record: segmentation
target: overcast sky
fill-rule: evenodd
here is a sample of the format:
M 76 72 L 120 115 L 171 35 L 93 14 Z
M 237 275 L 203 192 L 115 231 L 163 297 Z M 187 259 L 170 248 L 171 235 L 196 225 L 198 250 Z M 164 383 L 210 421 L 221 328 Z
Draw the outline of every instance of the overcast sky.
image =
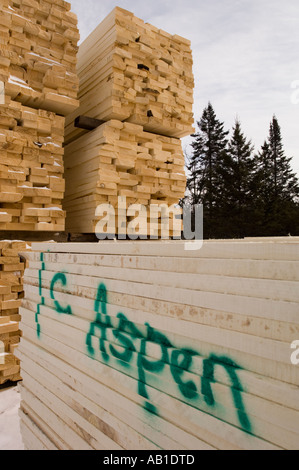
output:
M 131 11 L 140 18 L 172 34 L 178 34 L 191 40 L 194 60 L 195 90 L 195 103 L 194 107 L 195 121 L 200 119 L 203 109 L 211 102 L 219 119 L 224 121 L 227 130 L 231 129 L 237 116 L 240 120 L 244 132 L 253 142 L 257 151 L 268 136 L 270 121 L 275 113 L 281 128 L 286 155 L 293 158 L 292 166 L 299 175 L 299 150 L 298 146 L 299 134 L 298 128 L 299 108 L 299 0 L 212 0 L 208 2 L 201 0 L 151 0 L 147 1 L 119 0 L 71 0 L 72 9 L 78 16 L 81 40 L 85 39 L 89 34 L 110 12 L 116 5 Z M 190 141 L 186 138 L 184 146 Z

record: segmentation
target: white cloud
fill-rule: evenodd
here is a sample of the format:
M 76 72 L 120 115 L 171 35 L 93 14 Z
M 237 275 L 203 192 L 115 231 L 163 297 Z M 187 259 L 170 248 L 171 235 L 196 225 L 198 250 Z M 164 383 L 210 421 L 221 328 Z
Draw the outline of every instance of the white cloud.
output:
M 298 54 L 298 42 L 299 38 L 298 21 L 299 5 L 297 0 L 225 0 L 213 0 L 209 2 L 201 0 L 153 0 L 146 2 L 127 0 L 83 0 L 72 0 L 72 10 L 78 15 L 80 32 L 82 41 L 96 27 L 116 5 L 132 11 L 135 15 L 152 24 L 169 32 L 189 38 L 192 42 L 196 86 L 195 91 L 195 119 L 199 121 L 203 108 L 211 101 L 219 118 L 224 121 L 228 130 L 233 124 L 237 114 L 240 118 L 244 132 L 250 137 L 258 150 L 268 135 L 270 121 L 275 113 L 281 126 L 285 149 L 288 156 L 293 157 L 293 167 L 299 174 L 298 124 L 299 104 L 293 104 L 291 98 L 294 91 L 291 87 L 292 82 L 299 79 Z

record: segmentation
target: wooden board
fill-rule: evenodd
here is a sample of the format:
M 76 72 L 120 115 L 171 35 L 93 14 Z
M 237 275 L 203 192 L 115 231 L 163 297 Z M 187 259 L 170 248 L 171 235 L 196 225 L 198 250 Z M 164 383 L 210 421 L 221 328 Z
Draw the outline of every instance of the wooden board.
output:
M 201 251 L 185 251 L 183 242 L 128 242 L 88 244 L 33 243 L 31 252 L 25 254 L 29 265 L 25 273 L 25 297 L 21 306 L 23 338 L 17 352 L 23 370 L 22 409 L 28 411 L 28 420 L 24 420 L 24 433 L 27 446 L 54 446 L 58 448 L 133 449 L 297 449 L 299 441 L 298 368 L 291 363 L 291 343 L 298 337 L 298 240 L 260 240 L 256 241 L 216 241 L 205 243 Z

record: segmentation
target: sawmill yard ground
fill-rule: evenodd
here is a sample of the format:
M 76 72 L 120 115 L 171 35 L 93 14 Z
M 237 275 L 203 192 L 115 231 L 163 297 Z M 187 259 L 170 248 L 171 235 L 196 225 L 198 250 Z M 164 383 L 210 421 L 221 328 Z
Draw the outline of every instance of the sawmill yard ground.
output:
M 20 432 L 18 411 L 20 404 L 20 394 L 18 390 L 18 386 L 14 384 L 9 386 L 8 384 L 0 386 L 0 450 L 24 450 L 24 448 Z

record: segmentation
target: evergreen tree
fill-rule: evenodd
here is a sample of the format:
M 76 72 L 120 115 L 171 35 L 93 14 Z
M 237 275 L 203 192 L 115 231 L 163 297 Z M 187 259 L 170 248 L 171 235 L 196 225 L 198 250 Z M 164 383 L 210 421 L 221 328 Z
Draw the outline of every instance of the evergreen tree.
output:
M 201 119 L 198 123 L 199 131 L 191 137 L 195 139 L 191 145 L 193 149 L 187 168 L 189 172 L 187 187 L 191 195 L 192 204 L 203 204 L 204 208 L 204 234 L 205 238 L 224 236 L 225 230 L 221 221 L 222 213 L 221 211 L 223 203 L 224 180 L 228 156 L 227 152 L 228 134 L 224 129 L 224 124 L 217 119 L 216 114 L 210 102 L 203 112 Z
M 240 121 L 236 120 L 231 139 L 228 148 L 228 153 L 230 157 L 230 161 L 231 169 L 227 168 L 227 174 L 225 192 L 224 196 L 227 206 L 227 216 L 230 222 L 230 231 L 229 235 L 236 238 L 251 235 L 253 232 L 251 227 L 254 223 L 254 202 L 253 191 L 255 168 L 255 160 L 253 156 L 253 152 L 254 148 L 250 140 L 247 140 L 242 131 Z
M 199 184 L 199 178 L 197 170 L 197 164 L 196 160 L 185 152 L 185 157 L 186 167 L 188 175 L 187 180 L 187 195 L 183 202 L 185 203 L 187 202 L 193 206 L 200 203 Z
M 268 220 L 268 210 L 271 204 L 273 187 L 269 176 L 272 172 L 272 167 L 269 144 L 266 140 L 261 148 L 261 149 L 255 157 L 255 161 L 254 190 L 253 196 L 255 201 L 255 216 L 256 236 L 264 236 L 266 233 L 266 220 Z
M 288 158 L 285 156 L 283 147 L 280 127 L 275 115 L 270 125 L 269 146 L 270 156 L 272 164 L 273 178 L 273 195 L 275 200 L 284 201 L 294 201 L 295 198 L 299 196 L 299 191 L 298 180 L 291 167 L 292 158 Z
M 296 234 L 298 230 L 298 208 L 299 186 L 298 180 L 291 167 L 291 163 L 292 159 L 285 156 L 282 140 L 281 131 L 277 118 L 274 116 L 270 125 L 269 137 L 256 157 L 257 168 L 256 177 L 257 189 L 256 198 L 260 213 L 260 234 L 263 236 L 279 236 L 291 234 Z

